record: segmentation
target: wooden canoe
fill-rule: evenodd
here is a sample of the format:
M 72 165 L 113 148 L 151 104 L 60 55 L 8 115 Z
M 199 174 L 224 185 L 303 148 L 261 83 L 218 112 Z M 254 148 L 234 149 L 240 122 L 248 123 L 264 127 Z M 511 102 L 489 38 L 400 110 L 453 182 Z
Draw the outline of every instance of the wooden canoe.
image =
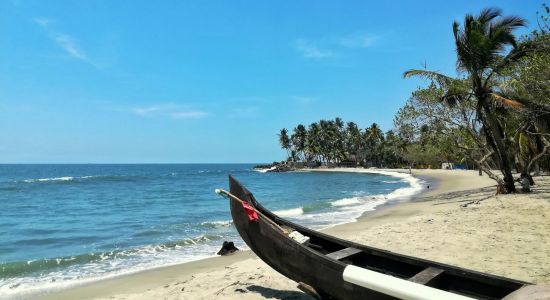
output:
M 254 253 L 275 270 L 293 280 L 310 286 L 324 299 L 350 300 L 355 299 L 397 299 L 394 296 L 344 280 L 343 274 L 347 267 L 358 267 L 378 274 L 412 282 L 445 292 L 477 299 L 502 299 L 511 293 L 529 284 L 525 282 L 470 270 L 392 252 L 347 241 L 312 230 L 279 217 L 263 207 L 247 189 L 231 176 L 229 175 L 230 193 L 239 199 L 246 201 L 259 213 L 259 221 L 250 221 L 241 203 L 234 199 L 230 201 L 232 220 L 242 238 Z M 296 231 L 304 236 L 309 237 L 309 241 L 302 244 L 288 236 L 290 231 Z

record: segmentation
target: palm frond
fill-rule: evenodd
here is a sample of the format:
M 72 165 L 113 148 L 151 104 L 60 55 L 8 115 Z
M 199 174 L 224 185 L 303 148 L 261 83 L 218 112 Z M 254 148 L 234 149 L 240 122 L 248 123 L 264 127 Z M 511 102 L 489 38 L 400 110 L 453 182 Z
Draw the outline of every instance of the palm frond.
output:
M 414 76 L 419 77 L 433 81 L 437 82 L 438 84 L 442 86 L 447 85 L 454 81 L 455 79 L 453 78 L 437 72 L 433 71 L 415 69 L 411 69 L 409 70 L 404 72 L 403 75 L 404 78 L 409 78 Z
M 527 21 L 524 19 L 518 16 L 507 16 L 500 18 L 500 19 L 493 22 L 491 27 L 496 28 L 506 28 L 510 31 L 519 27 L 523 27 L 527 25 Z
M 516 100 L 510 99 L 503 96 L 495 93 L 491 93 L 490 96 L 491 100 L 505 107 L 508 107 L 516 109 L 520 109 L 524 107 L 524 105 L 520 102 Z
M 522 58 L 536 51 L 536 47 L 532 44 L 528 43 L 523 43 L 518 46 L 514 48 L 496 64 L 493 70 L 495 73 L 499 74 L 500 72 L 511 64 L 516 62 Z
M 502 13 L 501 9 L 497 8 L 484 8 L 479 14 L 477 18 L 478 22 L 482 23 L 480 24 L 485 24 L 489 22 L 495 18 L 500 16 L 503 14 Z

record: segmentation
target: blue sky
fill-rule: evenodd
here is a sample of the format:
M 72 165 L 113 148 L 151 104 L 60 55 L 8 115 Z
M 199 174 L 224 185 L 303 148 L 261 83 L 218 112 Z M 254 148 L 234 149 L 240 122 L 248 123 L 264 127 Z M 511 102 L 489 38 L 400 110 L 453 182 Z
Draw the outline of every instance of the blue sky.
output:
M 454 74 L 455 59 L 451 27 L 453 20 L 462 20 L 465 13 L 476 13 L 484 7 L 498 6 L 507 14 L 520 15 L 529 21 L 531 30 L 536 25 L 535 16 L 543 1 L 164 1 L 56 1 L 0 0 L 0 163 L 140 163 L 265 162 L 282 159 L 285 155 L 276 142 L 278 130 L 338 116 L 364 127 L 376 121 L 385 130 L 391 129 L 394 114 L 421 81 L 401 78 L 403 71 L 427 64 L 428 68 Z

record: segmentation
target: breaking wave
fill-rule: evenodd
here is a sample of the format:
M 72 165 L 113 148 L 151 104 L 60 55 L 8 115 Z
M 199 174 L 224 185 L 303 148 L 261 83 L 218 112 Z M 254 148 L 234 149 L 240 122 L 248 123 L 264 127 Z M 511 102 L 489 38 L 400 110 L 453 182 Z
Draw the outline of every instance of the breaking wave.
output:
M 202 222 L 201 225 L 206 227 L 213 228 L 218 228 L 229 227 L 233 225 L 233 221 L 231 220 L 227 220 L 225 221 L 212 221 Z
M 11 299 L 24 298 L 28 295 L 46 290 L 51 291 L 78 285 L 84 283 L 133 273 L 152 268 L 177 264 L 213 256 L 219 248 L 219 242 L 212 243 L 224 238 L 220 235 L 203 234 L 195 237 L 154 245 L 147 245 L 135 248 L 83 254 L 73 256 L 5 263 L 0 265 L 0 299 Z M 34 274 L 42 274 L 39 276 L 29 276 Z M 244 248 L 239 243 L 237 247 Z
M 304 211 L 302 207 L 297 207 L 299 208 L 294 208 L 283 210 L 274 211 L 275 214 L 282 217 L 287 217 L 303 215 L 304 213 Z
M 405 201 L 422 190 L 422 181 L 419 179 L 409 174 L 395 172 L 381 171 L 365 170 L 365 173 L 370 173 L 391 176 L 399 180 L 386 180 L 381 182 L 386 183 L 394 183 L 407 182 L 409 186 L 396 189 L 386 194 L 380 194 L 368 195 L 365 191 L 353 192 L 351 194 L 356 196 L 316 203 L 315 204 L 302 207 L 291 208 L 283 210 L 273 211 L 276 215 L 298 221 L 307 222 L 308 226 L 318 229 L 355 221 L 364 213 L 370 211 L 383 204 L 393 201 Z
M 44 178 L 37 178 L 25 179 L 18 182 L 30 184 L 28 183 L 65 183 L 76 182 L 99 181 L 112 181 L 116 182 L 125 181 L 134 181 L 143 179 L 147 179 L 147 176 L 141 175 L 90 175 L 86 176 L 67 176 Z M 171 174 L 170 174 L 170 176 L 176 176 Z M 18 183 L 17 181 L 13 183 Z

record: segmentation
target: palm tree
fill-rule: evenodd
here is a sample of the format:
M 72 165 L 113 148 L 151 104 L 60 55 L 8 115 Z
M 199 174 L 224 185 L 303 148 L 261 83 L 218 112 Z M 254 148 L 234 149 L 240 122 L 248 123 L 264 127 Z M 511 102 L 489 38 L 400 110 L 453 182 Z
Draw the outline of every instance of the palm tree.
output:
M 373 123 L 370 127 L 366 128 L 364 133 L 366 146 L 367 150 L 367 159 L 374 163 L 378 167 L 380 160 L 381 148 L 382 142 L 384 138 L 383 133 L 377 123 Z
M 302 153 L 302 159 L 305 160 L 305 156 L 304 152 L 305 150 L 306 138 L 307 132 L 305 126 L 301 124 L 299 124 L 293 129 L 293 133 L 291 137 L 291 141 L 293 146 L 294 146 L 295 150 L 298 154 Z
M 397 137 L 394 132 L 393 130 L 388 130 L 385 134 L 385 139 L 383 143 L 382 152 L 383 160 L 387 166 L 388 165 L 389 165 L 393 167 L 398 163 L 398 156 L 399 158 L 397 151 L 398 142 Z
M 326 164 L 327 163 L 331 160 L 331 148 L 332 140 L 331 128 L 332 126 L 331 121 L 324 120 L 320 120 L 319 124 L 320 126 L 320 143 L 319 145 L 320 153 L 324 159 Z
M 305 149 L 307 160 L 315 160 L 320 161 L 320 143 L 321 145 L 320 138 L 320 127 L 318 123 L 313 123 L 309 125 L 306 137 Z
M 334 120 L 333 125 L 333 135 L 335 136 L 334 140 L 333 149 L 332 148 L 334 157 L 339 161 L 337 162 L 341 162 L 341 160 L 345 159 L 345 134 L 344 127 L 345 123 L 343 121 L 340 117 L 336 117 Z
M 345 147 L 346 153 L 347 151 L 348 160 L 352 160 L 357 163 L 360 159 L 359 158 L 359 153 L 361 148 L 362 140 L 361 131 L 358 127 L 354 122 L 348 122 L 346 128 Z
M 462 81 L 436 72 L 424 70 L 409 70 L 404 73 L 404 77 L 419 76 L 429 79 L 445 88 L 446 92 L 442 99 L 450 104 L 472 98 L 476 100 L 476 112 L 478 118 L 482 123 L 487 142 L 492 149 L 505 180 L 499 180 L 499 185 L 504 188 L 506 193 L 515 192 L 514 180 L 511 172 L 512 166 L 510 154 L 506 151 L 504 132 L 495 112 L 495 105 L 520 106 L 519 102 L 509 99 L 500 93 L 493 77 L 525 54 L 524 50 L 517 47 L 516 41 L 513 31 L 519 27 L 525 26 L 526 21 L 520 17 L 512 16 L 502 17 L 501 10 L 494 8 L 489 8 L 481 11 L 478 16 L 467 14 L 464 19 L 463 27 L 457 22 L 452 23 L 457 55 L 457 69 L 459 73 L 465 74 L 468 80 L 468 86 L 466 90 Z M 508 46 L 512 46 L 512 50 L 507 51 Z
M 288 131 L 286 128 L 282 128 L 284 129 L 281 129 L 279 135 L 279 142 L 281 146 L 281 147 L 287 151 L 287 158 L 290 158 L 291 156 L 290 152 L 291 146 L 291 141 L 288 135 Z

